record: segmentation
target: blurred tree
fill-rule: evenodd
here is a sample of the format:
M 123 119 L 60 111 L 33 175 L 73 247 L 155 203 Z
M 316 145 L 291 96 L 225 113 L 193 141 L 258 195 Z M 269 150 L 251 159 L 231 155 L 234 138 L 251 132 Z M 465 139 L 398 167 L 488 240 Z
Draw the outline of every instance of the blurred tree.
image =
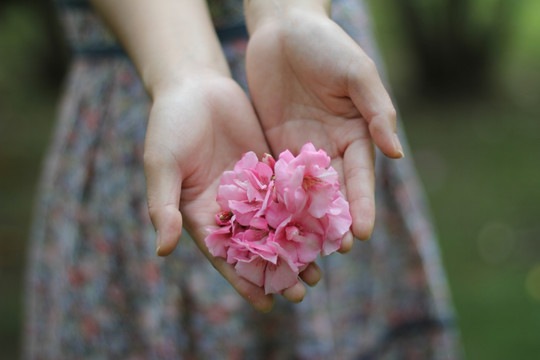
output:
M 391 0 L 403 25 L 403 37 L 412 50 L 418 77 L 417 81 L 420 89 L 429 94 L 450 94 L 454 95 L 476 93 L 488 90 L 491 83 L 494 67 L 506 44 L 515 19 L 514 14 L 522 0 Z
M 17 69 L 25 68 L 25 72 L 32 72 L 32 80 L 37 83 L 53 87 L 58 86 L 59 81 L 63 76 L 67 66 L 69 54 L 55 11 L 52 0 L 45 1 L 39 0 L 1 0 L 0 5 L 0 27 L 3 32 L 0 37 L 6 55 L 0 59 L 0 66 L 2 70 L 12 73 Z
M 53 124 L 57 98 L 67 62 L 67 53 L 51 1 L 27 0 L 0 0 L 0 320 L 0 359 L 18 359 L 22 332 L 24 272 L 26 248 L 34 193 L 44 151 L 49 140 Z

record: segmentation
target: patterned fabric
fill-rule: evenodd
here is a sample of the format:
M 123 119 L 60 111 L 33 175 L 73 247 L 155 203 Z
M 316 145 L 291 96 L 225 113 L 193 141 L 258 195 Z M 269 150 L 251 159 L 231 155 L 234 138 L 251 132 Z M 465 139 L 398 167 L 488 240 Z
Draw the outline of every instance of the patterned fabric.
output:
M 320 261 L 325 277 L 316 287 L 309 289 L 303 303 L 293 305 L 278 297 L 275 309 L 266 315 L 254 311 L 210 265 L 187 236 L 183 237 L 176 251 L 165 259 L 155 256 L 155 236 L 147 213 L 142 156 L 149 101 L 131 63 L 124 56 L 84 56 L 84 52 L 74 60 L 68 76 L 56 131 L 45 165 L 31 240 L 28 271 L 25 358 L 32 359 L 455 359 L 461 357 L 443 272 L 431 223 L 426 214 L 422 194 L 410 160 L 391 161 L 379 155 L 377 163 L 377 224 L 372 239 L 355 245 L 348 255 L 335 254 Z M 73 48 L 118 46 L 84 2 L 68 1 L 61 4 L 60 15 Z M 333 3 L 333 17 L 377 60 L 366 13 L 361 2 L 342 0 Z M 223 42 L 223 48 L 236 79 L 245 87 L 244 62 L 246 38 Z M 242 2 L 221 0 L 210 3 L 217 24 L 236 23 Z

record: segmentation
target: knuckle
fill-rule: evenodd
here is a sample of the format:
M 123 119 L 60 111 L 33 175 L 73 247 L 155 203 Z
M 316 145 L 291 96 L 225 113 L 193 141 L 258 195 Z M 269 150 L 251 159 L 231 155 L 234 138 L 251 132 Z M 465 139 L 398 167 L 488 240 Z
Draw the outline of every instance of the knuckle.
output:
M 157 151 L 152 149 L 145 149 L 143 156 L 143 162 L 145 167 L 153 167 L 160 164 L 161 161 L 162 163 L 162 157 L 160 156 L 159 155 Z
M 350 63 L 348 72 L 352 80 L 356 83 L 360 83 L 371 77 L 375 74 L 377 74 L 377 70 L 376 66 L 374 62 L 371 58 L 364 54 L 363 54 Z
M 162 146 L 153 146 L 145 149 L 143 156 L 143 162 L 146 173 L 155 172 L 160 172 L 161 170 L 168 169 L 172 171 L 179 163 L 179 161 L 171 150 L 166 147 Z
M 375 63 L 371 58 L 366 56 L 364 60 L 364 65 L 367 72 L 372 73 L 377 72 L 377 67 Z
M 152 199 L 153 198 L 149 196 L 147 197 L 148 207 L 148 213 L 150 217 L 151 222 L 153 223 L 155 227 L 157 227 L 158 211 L 158 210 Z
M 397 113 L 394 107 L 390 107 L 385 111 L 385 115 L 393 125 L 396 121 L 397 117 Z
M 154 151 L 146 149 L 145 150 L 143 154 L 143 162 L 145 167 L 151 166 L 155 161 L 157 157 Z
M 377 68 L 375 63 L 370 57 L 366 56 L 364 56 L 361 61 L 359 67 L 358 71 L 361 77 L 365 78 L 366 77 L 372 76 L 377 73 Z

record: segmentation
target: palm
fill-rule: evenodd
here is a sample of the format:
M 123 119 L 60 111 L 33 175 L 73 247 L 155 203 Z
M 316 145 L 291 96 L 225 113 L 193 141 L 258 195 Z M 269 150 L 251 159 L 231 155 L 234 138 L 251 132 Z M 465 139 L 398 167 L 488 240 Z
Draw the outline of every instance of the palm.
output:
M 171 91 L 155 100 L 152 108 L 145 146 L 145 168 L 147 177 L 149 209 L 154 224 L 159 232 L 161 245 L 158 251 L 162 255 L 170 253 L 175 246 L 184 224 L 195 242 L 212 263 L 243 296 L 250 297 L 255 306 L 267 309 L 270 300 L 265 294 L 263 290 L 238 277 L 231 266 L 222 259 L 214 258 L 209 254 L 204 242 L 208 227 L 215 225 L 215 215 L 219 210 L 216 198 L 219 181 L 223 171 L 232 169 L 236 161 L 247 151 L 254 151 L 259 155 L 268 151 L 265 140 L 251 105 L 245 94 L 231 79 L 219 78 L 220 79 L 199 80 L 195 83 L 184 85 L 182 89 Z
M 175 139 L 186 139 L 181 142 L 177 141 L 171 150 L 178 162 L 178 166 L 183 170 L 182 189 L 180 204 L 180 209 L 185 215 L 187 229 L 194 233 L 206 233 L 206 226 L 215 224 L 215 214 L 220 210 L 216 202 L 216 194 L 220 178 L 224 171 L 231 170 L 242 154 L 248 151 L 253 151 L 260 155 L 268 151 L 264 138 L 248 99 L 242 91 L 234 82 L 230 81 L 220 84 L 213 84 L 208 94 L 201 94 L 205 101 L 200 103 L 204 108 L 195 109 L 195 120 L 184 124 L 184 128 L 177 125 Z M 183 113 L 186 114 L 186 107 L 183 107 Z
M 338 26 L 328 19 L 306 15 L 301 21 L 302 27 L 287 23 L 268 26 L 253 34 L 248 48 L 247 61 L 248 80 L 253 101 L 270 147 L 275 153 L 287 148 L 296 153 L 303 144 L 310 141 L 317 147 L 323 147 L 331 157 L 334 168 L 338 171 L 345 194 L 351 205 L 351 212 L 355 221 L 353 228 L 355 235 L 362 238 L 368 237 L 372 227 L 374 216 L 373 189 L 373 152 L 368 124 L 358 109 L 360 104 L 352 102 L 355 90 L 350 87 L 351 75 L 363 58 L 370 62 L 358 46 Z
M 359 113 L 348 96 L 347 83 L 347 65 L 354 54 L 346 54 L 337 60 L 335 54 L 339 45 L 332 41 L 325 41 L 318 36 L 313 35 L 304 22 L 302 27 L 288 27 L 284 29 L 266 29 L 261 33 L 255 33 L 250 42 L 248 50 L 247 67 L 250 90 L 258 113 L 269 142 L 274 150 L 282 150 L 285 144 L 287 147 L 306 140 L 319 141 L 321 146 L 327 145 L 326 150 L 335 154 L 339 153 L 335 148 L 334 138 L 342 129 L 355 123 L 364 137 L 367 130 L 363 122 L 346 120 L 361 118 Z M 328 21 L 323 24 L 330 33 L 324 31 L 321 35 L 332 38 L 340 34 L 341 30 Z

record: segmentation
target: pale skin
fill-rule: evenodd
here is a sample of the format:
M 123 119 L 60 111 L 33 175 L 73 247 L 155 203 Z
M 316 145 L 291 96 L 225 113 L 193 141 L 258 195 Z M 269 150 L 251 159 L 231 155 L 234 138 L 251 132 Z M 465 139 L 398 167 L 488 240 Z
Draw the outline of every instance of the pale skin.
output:
M 351 213 L 354 219 L 352 230 L 343 241 L 342 252 L 348 251 L 352 245 L 354 236 L 365 240 L 371 232 L 374 218 L 373 183 L 374 174 L 372 141 L 388 156 L 398 158 L 402 156 L 401 146 L 395 143 L 395 117 L 391 103 L 369 59 L 356 44 L 328 19 L 328 4 L 323 1 L 289 1 L 277 11 L 275 5 L 283 5 L 277 0 L 268 8 L 264 0 L 246 2 L 246 19 L 251 35 L 247 58 L 247 72 L 253 104 L 231 76 L 210 20 L 205 0 L 114 0 L 91 0 L 94 5 L 117 35 L 133 61 L 153 101 L 146 135 L 144 162 L 147 181 L 147 195 L 150 217 L 157 234 L 156 251 L 161 257 L 170 254 L 175 248 L 184 227 L 210 262 L 253 307 L 268 312 L 273 306 L 273 296 L 264 294 L 264 290 L 239 277 L 232 266 L 223 259 L 211 257 L 204 243 L 208 227 L 215 225 L 215 215 L 220 209 L 215 199 L 221 173 L 231 169 L 244 152 L 254 151 L 260 156 L 266 152 L 278 153 L 287 148 L 295 152 L 308 140 L 330 153 L 334 167 L 339 172 L 345 195 L 351 203 Z M 321 278 L 321 270 L 313 262 L 299 275 L 307 285 L 315 285 Z M 293 302 L 302 301 L 306 291 L 303 282 L 299 282 L 283 292 L 283 296 Z M 319 32 L 319 41 L 310 41 L 310 34 L 292 29 L 295 20 Z M 323 53 L 330 50 L 343 55 L 340 63 L 328 52 L 329 58 L 324 58 Z M 329 73 L 322 75 L 320 69 L 329 69 L 325 61 L 333 63 Z
M 340 175 L 345 195 L 349 202 L 353 219 L 352 234 L 359 239 L 369 239 L 372 230 L 375 216 L 373 141 L 384 154 L 392 158 L 403 158 L 403 151 L 396 134 L 396 116 L 394 108 L 372 61 L 352 39 L 336 24 L 329 17 L 329 1 L 314 1 L 250 0 L 245 2 L 247 11 L 248 27 L 251 35 L 247 55 L 247 69 L 248 81 L 253 102 L 270 147 L 275 154 L 287 148 L 296 153 L 306 141 L 311 141 L 317 147 L 324 148 L 332 159 L 332 165 Z M 344 239 L 341 251 L 346 252 L 353 246 L 352 235 Z

